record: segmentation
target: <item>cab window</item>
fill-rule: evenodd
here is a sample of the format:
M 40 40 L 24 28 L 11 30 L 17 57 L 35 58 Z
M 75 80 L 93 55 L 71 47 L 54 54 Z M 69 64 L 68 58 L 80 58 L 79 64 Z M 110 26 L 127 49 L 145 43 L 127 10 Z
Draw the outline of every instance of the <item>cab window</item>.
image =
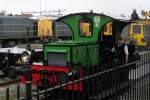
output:
M 92 25 L 90 21 L 80 21 L 79 25 L 80 23 L 80 36 L 84 36 L 88 37 L 92 35 Z
M 134 25 L 133 28 L 133 33 L 136 34 L 140 34 L 141 32 L 141 25 Z
M 104 25 L 104 35 L 112 35 L 112 22 L 108 23 L 105 27 Z

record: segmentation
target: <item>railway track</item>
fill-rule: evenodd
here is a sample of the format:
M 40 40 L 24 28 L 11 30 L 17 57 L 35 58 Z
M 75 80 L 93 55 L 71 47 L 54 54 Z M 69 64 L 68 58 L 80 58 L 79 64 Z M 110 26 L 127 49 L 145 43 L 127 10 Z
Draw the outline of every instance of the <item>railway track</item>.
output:
M 7 86 L 14 84 L 19 83 L 19 79 L 11 79 L 6 76 L 6 75 L 1 72 L 0 73 L 0 87 Z

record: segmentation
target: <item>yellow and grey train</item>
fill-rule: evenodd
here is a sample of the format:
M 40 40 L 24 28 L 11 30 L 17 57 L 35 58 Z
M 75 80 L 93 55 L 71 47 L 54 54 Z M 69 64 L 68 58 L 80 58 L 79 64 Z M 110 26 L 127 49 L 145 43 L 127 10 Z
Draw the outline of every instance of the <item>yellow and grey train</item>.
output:
M 0 16 L 0 43 L 2 47 L 6 47 L 11 46 L 15 44 L 21 43 L 25 43 L 29 42 L 30 43 L 39 42 L 37 43 L 42 42 L 53 37 L 57 38 L 58 37 L 71 37 L 70 31 L 68 31 L 68 27 L 62 23 L 58 22 L 56 22 L 49 17 L 44 17 L 36 18 L 31 18 L 19 16 Z M 54 27 L 58 27 L 55 29 L 57 29 L 56 31 L 52 28 Z
M 132 23 L 125 28 L 122 33 L 123 36 L 129 38 L 130 38 L 130 40 L 134 41 L 137 46 L 142 47 L 146 47 L 150 46 L 150 20 L 148 19 L 138 19 L 140 20 L 136 20 L 135 23 Z

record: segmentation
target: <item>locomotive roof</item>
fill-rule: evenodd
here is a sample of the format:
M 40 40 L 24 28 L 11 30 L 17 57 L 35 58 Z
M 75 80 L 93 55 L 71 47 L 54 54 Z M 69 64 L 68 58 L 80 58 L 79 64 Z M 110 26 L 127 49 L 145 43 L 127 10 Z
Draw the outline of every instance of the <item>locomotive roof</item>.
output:
M 89 17 L 89 15 L 98 16 L 102 16 L 107 17 L 115 21 L 115 20 L 118 21 L 128 23 L 136 22 L 134 21 L 129 20 L 125 19 L 122 19 L 113 17 L 100 13 L 93 13 L 83 12 L 81 13 L 75 13 L 64 16 L 57 19 L 56 21 L 60 21 L 65 18 L 72 16 L 79 15 L 84 15 L 84 16 L 88 15 Z
M 80 15 L 85 15 L 83 16 L 88 15 L 103 16 L 108 17 L 112 19 L 114 19 L 114 18 L 103 14 L 95 13 L 81 12 L 83 13 L 75 13 L 64 16 L 57 19 L 56 21 L 59 21 L 67 17 L 71 16 Z
M 116 23 L 115 24 L 115 25 L 117 28 L 117 33 L 116 33 L 117 35 L 121 34 L 121 32 L 124 27 L 125 26 L 131 22 L 128 20 L 116 19 L 112 17 L 102 14 L 94 13 L 88 13 L 85 12 L 81 13 L 76 13 L 67 15 L 60 18 L 55 21 L 66 23 L 64 24 L 67 24 L 72 31 L 73 35 L 73 39 L 74 41 L 87 42 L 98 41 L 100 36 L 100 32 L 105 25 L 110 22 Z M 80 30 L 79 25 L 81 20 L 91 20 L 92 22 L 89 21 L 90 24 L 91 22 L 91 27 L 92 29 L 91 34 L 93 34 L 89 37 L 81 36 L 80 34 Z M 97 24 L 98 24 L 98 26 L 94 26 Z

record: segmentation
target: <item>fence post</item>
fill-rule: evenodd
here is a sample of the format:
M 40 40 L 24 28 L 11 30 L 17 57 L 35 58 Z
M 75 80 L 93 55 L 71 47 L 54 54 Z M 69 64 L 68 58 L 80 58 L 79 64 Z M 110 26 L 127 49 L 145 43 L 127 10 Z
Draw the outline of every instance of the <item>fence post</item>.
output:
M 32 76 L 31 72 L 27 72 L 25 76 L 26 78 L 26 96 L 27 100 L 31 100 L 32 98 Z
M 118 83 L 120 79 L 121 76 L 118 68 L 120 64 L 118 63 L 120 63 L 118 59 L 114 59 L 114 66 L 115 68 L 114 75 L 115 73 L 114 77 L 115 81 L 114 79 L 115 91 L 115 93 L 113 97 L 114 99 L 118 99 L 118 86 L 119 84 Z
M 7 88 L 6 91 L 6 100 L 9 100 L 9 88 Z

